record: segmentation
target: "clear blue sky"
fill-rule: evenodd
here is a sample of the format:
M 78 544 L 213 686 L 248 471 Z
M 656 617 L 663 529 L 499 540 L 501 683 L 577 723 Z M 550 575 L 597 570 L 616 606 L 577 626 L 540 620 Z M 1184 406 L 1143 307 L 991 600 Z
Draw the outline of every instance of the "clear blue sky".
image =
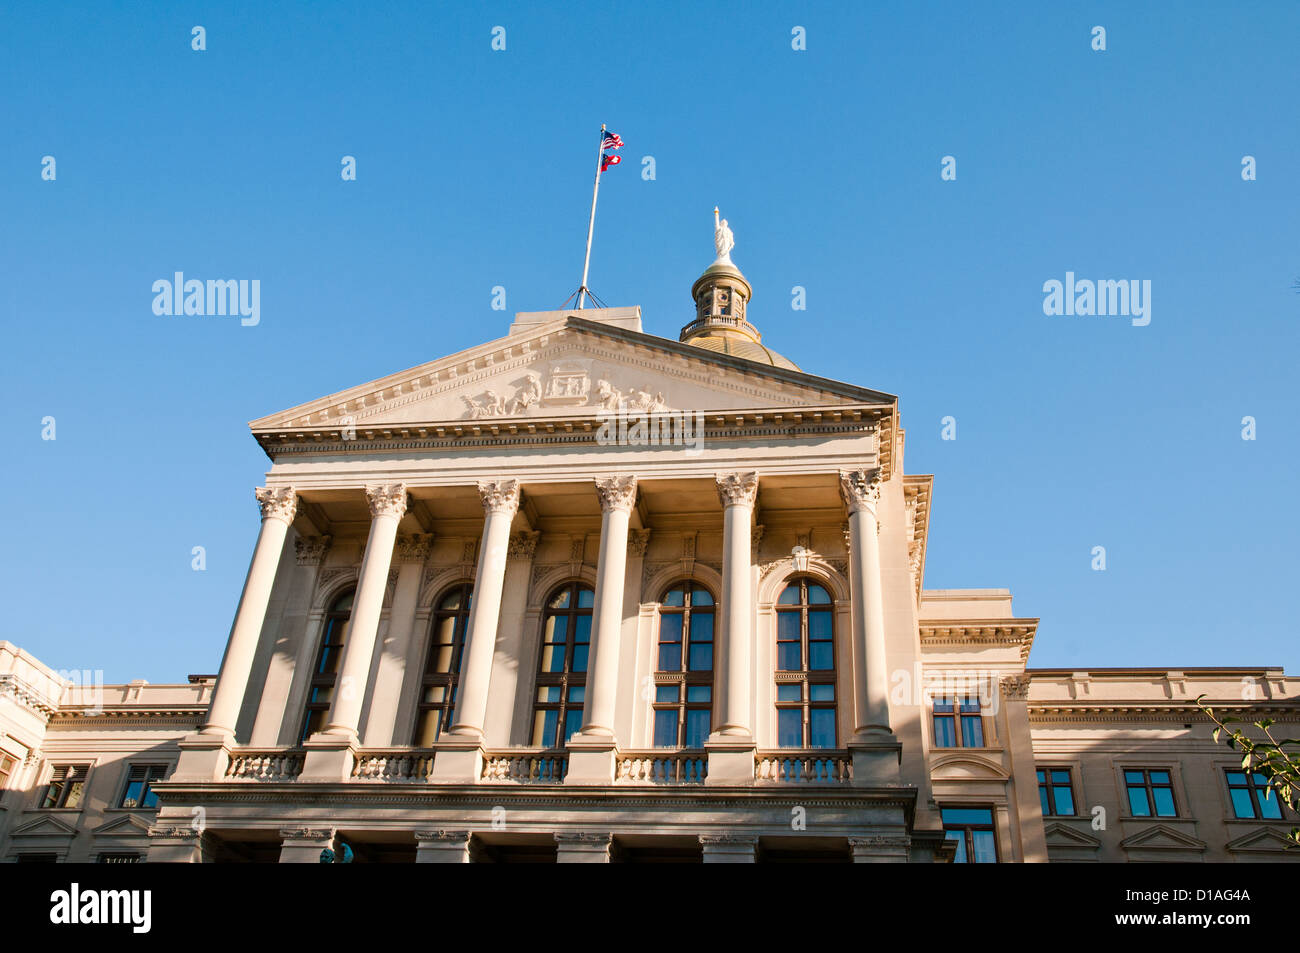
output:
M 1034 666 L 1300 664 L 1295 611 L 1298 530 L 1296 356 L 1300 142 L 1296 4 L 570 4 L 8 3 L 0 11 L 0 310 L 5 320 L 2 384 L 5 614 L 0 632 L 56 668 L 103 668 L 106 679 L 167 681 L 217 669 L 258 527 L 252 493 L 270 464 L 246 430 L 247 420 L 503 335 L 513 311 L 557 308 L 579 281 L 596 130 L 603 120 L 628 143 L 602 189 L 590 284 L 611 305 L 642 305 L 648 332 L 673 337 L 692 313 L 689 284 L 712 259 L 711 207 L 720 204 L 736 232 L 735 258 L 756 288 L 750 313 L 770 344 L 811 372 L 899 394 L 909 471 L 936 473 L 926 585 L 1012 588 L 1018 614 L 1041 617 Z M 153 315 L 151 283 L 173 274 L 261 279 L 261 322 Z M 1152 323 L 1136 329 L 1123 317 L 1044 317 L 1042 283 L 1066 275 L 1152 281 Z M 357 157 L 357 182 L 340 180 L 341 156 Z M 940 181 L 941 156 L 957 157 L 957 181 Z M 508 313 L 490 310 L 492 286 L 506 287 Z M 1241 157 L 1257 157 L 1258 181 L 1241 180 Z M 792 286 L 807 288 L 807 312 L 790 310 Z M 1091 548 L 1106 546 L 1108 570 L 1091 571 Z M 207 51 L 190 50 L 193 25 L 207 28 Z M 1090 49 L 1092 26 L 1107 28 L 1107 51 Z M 957 441 L 940 440 L 943 416 L 957 418 Z M 1244 415 L 1257 418 L 1258 440 L 1240 439 Z M 190 570 L 194 545 L 206 547 L 207 571 Z M 57 180 L 41 180 L 42 156 L 56 157 Z M 489 49 L 495 25 L 507 28 L 505 52 Z M 807 28 L 807 50 L 791 50 L 793 26 Z M 57 418 L 57 440 L 40 439 L 44 416 Z M 643 155 L 655 156 L 657 179 L 640 178 Z

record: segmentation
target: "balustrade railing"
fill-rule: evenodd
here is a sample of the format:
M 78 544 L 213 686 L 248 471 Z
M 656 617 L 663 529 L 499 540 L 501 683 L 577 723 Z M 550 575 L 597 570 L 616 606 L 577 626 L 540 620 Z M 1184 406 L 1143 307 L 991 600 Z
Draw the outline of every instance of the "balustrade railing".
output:
M 707 754 L 699 750 L 688 750 L 672 751 L 660 749 L 643 751 L 620 751 L 616 767 L 616 782 L 623 784 L 668 784 L 679 785 L 704 783 L 707 776 Z
M 840 749 L 787 749 L 775 751 L 759 751 L 755 758 L 755 782 L 829 784 L 848 783 L 852 778 L 852 760 L 847 751 Z
M 485 752 L 482 781 L 490 783 L 555 784 L 562 783 L 567 770 L 568 758 L 567 752 L 546 749 L 512 749 L 508 750 Z
M 241 748 L 232 752 L 225 774 L 226 780 L 277 782 L 294 780 L 303 770 L 304 752 L 300 748 L 273 748 L 263 749 Z
M 427 781 L 432 771 L 435 755 L 432 749 L 393 748 L 363 749 L 356 754 L 351 776 L 353 780 L 366 781 L 419 782 Z

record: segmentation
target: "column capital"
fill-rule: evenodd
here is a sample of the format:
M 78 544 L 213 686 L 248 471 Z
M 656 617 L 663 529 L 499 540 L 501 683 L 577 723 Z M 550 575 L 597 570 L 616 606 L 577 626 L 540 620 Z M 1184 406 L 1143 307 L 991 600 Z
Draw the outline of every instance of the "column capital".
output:
M 287 524 L 291 524 L 296 516 L 298 500 L 295 490 L 291 485 L 283 487 L 264 487 L 255 489 L 255 496 L 260 508 L 263 520 L 274 518 L 282 521 Z
M 467 844 L 473 833 L 467 830 L 451 830 L 440 829 L 436 830 L 417 830 L 414 835 L 417 841 L 434 843 L 457 844 Z
M 321 564 L 332 543 L 332 536 L 327 535 L 319 536 L 301 536 L 295 540 L 295 551 L 297 564 L 301 566 L 317 566 Z
M 372 518 L 383 516 L 391 516 L 399 519 L 405 514 L 407 507 L 407 491 L 404 483 L 393 483 L 391 484 L 369 484 L 364 488 Z
M 635 503 L 637 490 L 637 478 L 633 475 L 596 478 L 595 484 L 602 511 L 607 512 L 615 510 L 630 512 Z
M 434 540 L 434 534 L 414 534 L 410 535 L 399 535 L 397 539 L 394 557 L 394 561 L 401 563 L 423 563 L 429 554 Z
M 850 513 L 866 511 L 874 516 L 880 499 L 882 483 L 882 472 L 880 468 L 839 471 L 840 495 Z
M 652 530 L 648 529 L 631 529 L 629 532 L 628 547 L 628 555 L 637 558 L 643 558 L 646 554 Z
M 512 534 L 509 538 L 507 556 L 511 559 L 530 559 L 534 556 L 540 537 L 540 532 L 532 531 L 522 531 Z
M 501 513 L 512 518 L 517 511 L 521 500 L 521 489 L 518 480 L 509 479 L 494 481 L 480 481 L 477 485 L 485 514 Z
M 720 473 L 715 476 L 720 503 L 725 507 L 740 505 L 752 508 L 756 503 L 758 487 L 758 476 L 756 471 Z

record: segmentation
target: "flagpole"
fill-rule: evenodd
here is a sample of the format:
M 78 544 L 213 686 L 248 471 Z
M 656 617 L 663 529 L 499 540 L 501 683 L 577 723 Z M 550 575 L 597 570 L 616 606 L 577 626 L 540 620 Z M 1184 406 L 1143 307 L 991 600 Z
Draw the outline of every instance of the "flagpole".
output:
M 587 283 L 591 248 L 594 229 L 594 222 L 601 171 L 601 167 L 604 148 L 604 136 L 607 125 L 602 123 L 601 131 L 593 190 L 593 194 L 587 239 L 583 273 L 578 295 L 578 301 L 577 306 L 579 310 L 583 309 L 585 297 L 587 292 Z

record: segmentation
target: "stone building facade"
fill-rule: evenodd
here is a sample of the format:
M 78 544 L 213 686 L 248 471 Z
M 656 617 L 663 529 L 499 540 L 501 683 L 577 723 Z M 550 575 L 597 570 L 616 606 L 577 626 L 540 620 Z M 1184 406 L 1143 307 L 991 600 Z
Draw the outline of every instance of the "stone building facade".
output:
M 1230 713 L 1300 724 L 1300 683 L 1276 669 L 1027 670 L 1038 619 L 1016 616 L 1008 590 L 926 590 L 923 584 L 933 477 L 904 472 L 904 437 L 895 396 L 811 375 L 764 345 L 747 312 L 752 289 L 735 265 L 719 260 L 694 283 L 695 315 L 676 341 L 645 334 L 636 307 L 520 314 L 503 338 L 252 422 L 251 430 L 272 463 L 257 497 L 262 522 L 219 676 L 173 685 L 96 686 L 50 669 L 8 642 L 0 646 L 0 860 L 304 861 L 345 842 L 359 861 L 589 862 L 1286 860 L 1294 815 L 1242 773 L 1191 702 L 1202 692 Z

